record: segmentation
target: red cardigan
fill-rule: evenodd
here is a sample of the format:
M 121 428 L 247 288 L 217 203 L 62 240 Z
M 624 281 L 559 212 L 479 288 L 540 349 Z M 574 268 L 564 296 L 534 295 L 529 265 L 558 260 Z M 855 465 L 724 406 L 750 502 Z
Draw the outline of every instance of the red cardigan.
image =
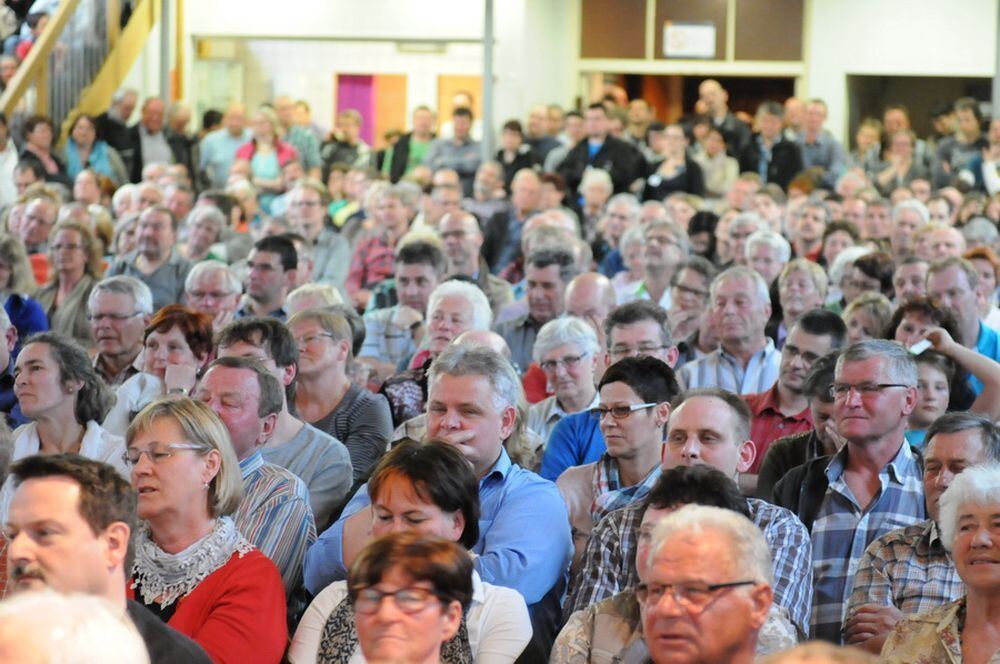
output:
M 214 662 L 221 664 L 276 664 L 281 661 L 287 642 L 286 607 L 282 578 L 274 564 L 261 552 L 255 549 L 241 557 L 236 552 L 226 564 L 211 574 L 189 594 L 178 601 L 175 612 L 167 624 L 193 639 L 206 650 Z M 129 583 L 128 597 L 135 600 L 134 591 Z

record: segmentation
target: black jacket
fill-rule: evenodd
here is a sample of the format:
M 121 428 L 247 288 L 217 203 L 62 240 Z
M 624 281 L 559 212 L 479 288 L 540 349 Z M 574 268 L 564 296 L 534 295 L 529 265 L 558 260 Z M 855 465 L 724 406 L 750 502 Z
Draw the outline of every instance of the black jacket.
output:
M 494 273 L 503 267 L 496 265 L 502 251 L 508 241 L 512 211 L 498 212 L 488 219 L 483 227 L 483 236 L 484 240 L 480 252 L 481 256 L 486 262 Z M 520 246 L 518 246 L 513 257 L 515 259 L 521 256 Z
M 412 131 L 399 138 L 393 147 L 389 173 L 389 178 L 391 183 L 397 183 L 405 174 L 409 158 L 410 144 L 412 137 Z M 431 141 L 436 137 L 432 134 Z
M 786 508 L 796 514 L 808 531 L 812 532 L 812 526 L 822 504 L 828 485 L 828 479 L 824 471 L 832 457 L 822 455 L 790 470 L 775 486 L 771 503 Z
M 608 171 L 612 180 L 615 193 L 626 192 L 634 181 L 642 176 L 645 165 L 645 161 L 639 151 L 632 145 L 609 135 L 591 160 L 589 155 L 587 138 L 582 140 L 570 150 L 556 171 L 565 179 L 569 191 L 576 191 L 588 166 Z
M 772 146 L 772 158 L 768 165 L 767 178 L 767 183 L 776 183 L 786 191 L 790 181 L 799 173 L 804 170 L 801 149 L 797 143 L 781 139 Z M 760 156 L 760 147 L 757 141 L 756 134 L 739 156 L 740 172 L 752 172 L 757 173 Z
M 127 611 L 147 647 L 151 664 L 211 664 L 211 659 L 198 643 L 168 625 L 138 602 L 133 600 L 127 600 Z
M 97 134 L 97 138 L 104 141 L 120 152 L 130 146 L 128 135 L 129 129 L 127 125 L 110 116 L 106 112 L 96 117 Z
M 127 130 L 127 146 L 120 153 L 128 171 L 131 182 L 136 183 L 140 182 L 142 177 L 143 161 L 139 125 L 135 124 Z M 193 178 L 197 172 L 194 167 L 192 152 L 187 140 L 184 136 L 163 129 L 164 136 L 174 158 L 174 162 L 185 165 Z

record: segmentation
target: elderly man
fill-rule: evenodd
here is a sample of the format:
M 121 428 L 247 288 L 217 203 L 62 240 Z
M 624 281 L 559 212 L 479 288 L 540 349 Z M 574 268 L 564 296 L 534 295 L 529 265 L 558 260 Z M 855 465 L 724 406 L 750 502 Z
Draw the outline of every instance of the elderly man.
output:
M 636 594 L 642 607 L 644 636 L 653 664 L 679 664 L 683 663 L 752 664 L 755 660 L 758 633 L 766 621 L 774 599 L 772 563 L 764 535 L 747 518 L 722 508 L 688 504 L 667 517 L 654 529 L 652 545 L 648 554 L 648 580 L 637 587 Z
M 908 417 L 917 404 L 917 367 L 912 355 L 898 342 L 868 339 L 848 347 L 838 359 L 832 391 L 835 397 L 834 416 L 837 431 L 847 442 L 835 456 L 814 459 L 788 473 L 774 488 L 775 503 L 794 511 L 812 534 L 814 595 L 810 637 L 840 643 L 845 604 L 854 589 L 856 567 L 865 547 L 878 537 L 902 525 L 912 525 L 926 518 L 919 460 L 904 438 Z
M 272 435 L 283 401 L 283 388 L 277 379 L 257 360 L 237 357 L 215 359 L 199 382 L 193 396 L 213 410 L 225 425 L 237 456 L 244 485 L 244 497 L 233 517 L 239 531 L 258 549 L 273 561 L 282 575 L 288 597 L 301 586 L 303 563 L 306 551 L 316 539 L 316 529 L 307 489 L 303 481 L 285 468 L 264 461 L 261 449 Z
M 664 470 L 681 466 L 706 465 L 714 467 L 733 479 L 753 463 L 755 451 L 749 436 L 751 414 L 744 401 L 730 392 L 713 388 L 686 393 L 674 401 L 668 424 L 662 464 Z M 639 582 L 633 561 L 640 541 L 639 528 L 643 513 L 643 503 L 634 503 L 610 513 L 597 523 L 586 548 L 582 570 L 576 577 L 577 585 L 566 604 L 566 612 L 578 610 Z M 810 608 L 811 588 L 809 573 L 810 545 L 807 529 L 789 511 L 761 500 L 746 498 L 750 518 L 766 537 L 773 562 L 775 603 L 782 607 L 799 633 L 807 634 Z
M 756 231 L 748 237 L 746 243 L 746 264 L 762 276 L 770 289 L 774 284 L 791 257 L 791 246 L 781 235 L 773 231 Z
M 185 302 L 188 307 L 213 317 L 213 329 L 217 334 L 232 321 L 238 308 L 241 294 L 241 283 L 226 263 L 216 260 L 204 260 L 194 265 L 188 274 L 185 283 Z
M 842 145 L 824 125 L 827 118 L 827 105 L 822 99 L 810 99 L 806 106 L 802 132 L 799 135 L 798 141 L 802 151 L 803 165 L 806 169 L 817 168 L 822 172 L 821 183 L 832 191 L 837 180 L 846 169 L 846 155 Z
M 123 88 L 118 90 L 113 94 L 110 106 L 107 111 L 101 114 L 96 118 L 97 134 L 111 146 L 120 152 L 130 146 L 128 135 L 128 122 L 138 101 L 138 94 L 135 90 Z
M 978 289 L 979 277 L 975 267 L 965 259 L 952 257 L 936 261 L 928 268 L 927 283 L 927 294 L 938 299 L 954 316 L 958 324 L 959 342 L 996 361 L 1000 361 L 1000 333 L 982 322 L 979 315 L 981 296 Z M 977 394 L 983 390 L 983 384 L 977 377 L 969 375 L 969 383 Z
M 183 164 L 188 167 L 188 172 L 195 172 L 190 166 L 192 155 L 184 137 L 173 133 L 165 127 L 165 103 L 158 97 L 150 97 L 142 104 L 140 121 L 127 130 L 127 145 L 120 151 L 130 175 L 130 182 L 137 183 L 142 181 L 144 168 L 153 164 Z
M 907 256 L 897 264 L 892 278 L 896 303 L 901 303 L 926 295 L 926 281 L 929 265 L 927 261 L 915 256 Z
M 411 230 L 438 232 L 441 219 L 448 214 L 458 212 L 461 208 L 462 192 L 459 186 L 449 183 L 445 183 L 434 186 L 429 194 L 422 196 L 421 211 L 413 221 Z
M 716 277 L 710 289 L 710 316 L 719 333 L 721 341 L 720 348 L 706 356 L 685 364 L 679 371 L 680 382 L 686 389 L 715 386 L 741 394 L 752 394 L 769 390 L 777 380 L 781 354 L 775 349 L 773 341 L 765 335 L 765 327 L 771 314 L 771 307 L 767 284 L 757 272 L 747 267 L 738 266 L 730 268 Z
M 521 257 L 521 243 L 525 224 L 530 217 L 539 211 L 541 203 L 541 182 L 537 174 L 529 169 L 522 169 L 516 173 L 511 185 L 510 205 L 508 209 L 496 213 L 486 221 L 483 227 L 484 240 L 482 247 L 482 254 L 493 274 L 499 274 L 501 270 Z
M 326 212 L 328 200 L 326 188 L 318 180 L 306 179 L 300 181 L 293 186 L 288 195 L 288 209 L 286 217 L 292 230 L 302 235 L 308 244 L 313 263 L 312 282 L 332 285 L 346 295 L 345 284 L 351 256 L 350 244 L 328 223 Z
M 615 193 L 621 193 L 629 190 L 634 181 L 641 176 L 640 170 L 643 164 L 642 155 L 635 147 L 624 141 L 611 136 L 608 112 L 602 103 L 593 103 L 584 111 L 586 139 L 581 140 L 572 147 L 558 167 L 557 171 L 563 178 L 571 191 L 577 191 L 587 169 L 595 168 L 607 171 L 611 177 Z
M 48 253 L 48 243 L 52 229 L 56 221 L 58 209 L 56 201 L 48 196 L 35 196 L 28 201 L 18 231 L 18 235 L 25 245 L 25 249 L 29 255 Z
M 125 275 L 134 277 L 144 282 L 153 294 L 153 308 L 157 310 L 168 304 L 180 302 L 191 263 L 179 255 L 175 248 L 177 241 L 177 221 L 169 209 L 160 205 L 155 205 L 144 210 L 140 215 L 136 231 L 137 237 L 137 249 L 118 258 L 108 270 L 107 276 Z
M 964 586 L 943 546 L 938 526 L 941 496 L 958 474 L 968 467 L 988 462 L 1000 462 L 1000 430 L 987 419 L 970 413 L 952 412 L 942 416 L 928 428 L 924 456 L 923 484 L 929 520 L 890 532 L 870 544 L 859 564 L 855 585 L 846 613 L 845 633 L 848 643 L 859 645 L 872 652 L 879 652 L 887 636 L 903 616 L 923 613 L 957 599 L 964 594 Z
M 283 386 L 282 406 L 278 413 L 270 438 L 265 442 L 262 451 L 264 460 L 290 470 L 305 482 L 309 493 L 309 500 L 318 530 L 322 532 L 342 506 L 352 485 L 353 471 L 348 451 L 340 441 L 291 414 L 288 408 L 288 396 L 294 392 L 297 371 L 298 351 L 291 333 L 285 325 L 273 318 L 252 317 L 235 321 L 218 335 L 218 357 L 239 357 L 255 359 L 262 363 Z
M 526 270 L 528 313 L 496 326 L 495 331 L 505 339 L 511 349 L 513 361 L 521 372 L 527 371 L 532 359 L 532 350 L 536 336 L 542 325 L 564 313 L 564 290 L 576 273 L 576 266 L 573 254 L 565 249 L 554 247 L 544 247 L 531 252 L 526 261 Z
M 891 211 L 892 229 L 890 235 L 890 250 L 894 261 L 898 262 L 907 256 L 912 254 L 914 250 L 913 241 L 915 232 L 929 222 L 929 214 L 925 205 L 914 199 L 909 199 L 896 204 Z
M 677 360 L 677 349 L 671 338 L 666 311 L 649 301 L 635 301 L 615 308 L 607 315 L 603 326 L 606 342 L 603 363 L 606 368 L 626 357 L 637 356 L 652 356 L 673 367 Z M 554 428 L 543 457 L 539 473 L 547 479 L 556 479 L 567 468 L 597 461 L 606 450 L 605 442 L 597 421 L 586 412 L 573 414 L 563 418 Z
M 137 360 L 143 348 L 145 329 L 154 311 L 152 295 L 147 285 L 136 278 L 128 276 L 107 277 L 95 284 L 88 299 L 88 317 L 96 347 L 93 363 L 95 369 L 109 386 L 116 387 L 140 371 Z
M 728 239 L 732 261 L 731 265 L 747 265 L 746 242 L 750 236 L 756 232 L 770 230 L 766 221 L 755 212 L 744 212 L 737 215 L 730 223 L 728 231 Z
M 670 310 L 672 305 L 671 290 L 671 280 L 677 268 L 687 257 L 690 251 L 690 243 L 686 232 L 678 225 L 670 221 L 660 221 L 649 224 L 643 231 L 644 240 L 642 254 L 644 277 L 629 296 L 629 300 L 650 300 L 657 303 L 666 310 Z
M 14 465 L 13 474 L 17 487 L 12 499 L 5 527 L 7 570 L 10 580 L 9 590 L 16 592 L 40 591 L 47 588 L 59 593 L 94 595 L 105 599 L 132 622 L 144 641 L 154 664 L 207 663 L 212 661 L 198 644 L 172 628 L 137 601 L 127 599 L 126 584 L 131 572 L 130 538 L 137 526 L 136 493 L 113 467 L 73 454 L 31 455 Z M 58 545 L 54 545 L 52 533 L 57 533 Z
M 953 226 L 937 223 L 933 223 L 928 226 L 925 243 L 931 260 L 938 260 L 949 257 L 961 257 L 966 250 L 966 241 L 961 231 Z
M 242 305 L 236 314 L 237 318 L 247 316 L 273 316 L 283 321 L 288 317 L 284 307 L 286 295 L 295 287 L 297 275 L 298 259 L 294 244 L 289 238 L 281 236 L 269 236 L 256 241 L 247 259 L 247 272 L 244 282 L 246 294 Z
M 605 207 L 605 211 L 598 222 L 597 229 L 599 233 L 598 239 L 594 242 L 595 258 L 599 263 L 599 271 L 610 278 L 627 269 L 621 251 L 621 237 L 640 222 L 641 207 L 637 198 L 631 194 L 618 194 L 611 197 Z
M 706 79 L 700 83 L 698 91 L 700 100 L 704 105 L 713 126 L 718 129 L 725 139 L 728 153 L 734 157 L 738 157 L 751 141 L 751 129 L 733 114 L 728 107 L 728 93 L 716 79 Z
M 427 435 L 455 445 L 469 460 L 480 481 L 481 518 L 479 540 L 471 550 L 477 554 L 473 564 L 485 582 L 511 587 L 522 594 L 532 613 L 537 637 L 554 626 L 548 622 L 558 610 L 558 597 L 562 592 L 562 579 L 571 556 L 572 545 L 566 508 L 555 485 L 512 463 L 502 443 L 517 426 L 517 404 L 523 397 L 519 381 L 509 362 L 492 349 L 454 344 L 446 349 L 431 366 L 428 385 Z M 344 578 L 347 568 L 367 540 L 372 516 L 367 489 L 362 487 L 344 510 L 342 518 L 325 532 L 306 555 L 306 587 L 315 594 L 333 580 Z
M 224 188 L 227 183 L 231 167 L 234 162 L 237 149 L 250 139 L 250 132 L 246 125 L 246 111 L 243 104 L 233 103 L 227 109 L 223 116 L 222 127 L 207 134 L 201 141 L 199 151 L 199 171 L 211 187 Z
M 481 252 L 484 239 L 478 222 L 474 216 L 466 212 L 459 211 L 445 215 L 438 224 L 438 230 L 443 241 L 445 254 L 448 260 L 448 275 L 463 275 L 472 278 L 480 288 L 485 293 L 493 311 L 497 312 L 513 300 L 513 293 L 510 283 L 492 274 Z
M 496 161 L 491 160 L 482 162 L 477 170 L 473 183 L 473 196 L 464 198 L 461 205 L 464 210 L 473 214 L 480 219 L 488 220 L 498 213 L 506 213 L 510 205 L 504 185 L 504 170 L 503 165 Z

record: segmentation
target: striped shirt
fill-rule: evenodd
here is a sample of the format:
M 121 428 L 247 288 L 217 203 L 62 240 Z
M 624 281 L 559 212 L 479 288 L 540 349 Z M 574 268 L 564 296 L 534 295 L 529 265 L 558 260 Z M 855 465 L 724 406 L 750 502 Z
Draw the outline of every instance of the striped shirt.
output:
M 879 473 L 881 489 L 867 508 L 861 508 L 844 480 L 848 446 L 844 446 L 831 460 L 825 471 L 829 483 L 812 528 L 814 592 L 812 611 L 811 638 L 840 643 L 847 602 L 853 591 L 860 560 L 865 551 L 874 540 L 897 528 L 913 525 L 926 519 L 921 467 L 908 444 L 901 444 L 898 453 Z
M 384 396 L 372 393 L 358 385 L 352 384 L 336 407 L 328 414 L 309 424 L 342 442 L 349 452 L 355 484 L 364 482 L 387 449 L 393 429 L 390 407 Z
M 592 531 L 584 553 L 581 570 L 574 580 L 574 587 L 564 606 L 564 618 L 640 582 L 635 566 L 638 532 L 646 502 L 640 501 L 612 512 L 600 520 Z M 768 543 L 774 571 L 774 602 L 785 609 L 799 632 L 804 636 L 808 631 L 812 585 L 809 565 L 812 554 L 808 532 L 798 518 L 788 510 L 754 498 L 747 498 L 750 517 L 763 533 Z
M 764 348 L 753 355 L 745 368 L 742 361 L 721 348 L 701 358 L 684 364 L 678 372 L 678 379 L 685 390 L 707 387 L 717 387 L 739 394 L 754 394 L 767 391 L 774 385 L 778 377 L 781 353 L 775 347 L 772 340 L 768 338 Z
M 846 614 L 850 616 L 860 605 L 871 604 L 883 606 L 894 606 L 906 615 L 924 613 L 960 598 L 965 594 L 965 587 L 941 541 L 935 521 L 927 520 L 915 525 L 892 531 L 874 541 L 866 550 L 859 564 Z
M 237 527 L 244 537 L 269 558 L 281 573 L 287 595 L 302 585 L 303 565 L 306 552 L 318 537 L 306 487 L 302 480 L 286 469 L 264 461 L 261 451 L 257 450 L 250 456 L 240 461 L 240 469 L 244 482 L 245 496 L 233 517 Z

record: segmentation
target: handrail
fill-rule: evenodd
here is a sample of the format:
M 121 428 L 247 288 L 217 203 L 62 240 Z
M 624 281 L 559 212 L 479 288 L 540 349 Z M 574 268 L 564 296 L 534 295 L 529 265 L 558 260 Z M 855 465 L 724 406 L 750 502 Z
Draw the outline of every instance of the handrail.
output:
M 62 0 L 40 36 L 38 38 L 6 88 L 0 96 L 0 109 L 9 118 L 32 84 L 38 83 L 38 94 L 35 110 L 41 113 L 48 112 L 48 99 L 46 82 L 49 57 L 53 52 L 64 29 L 75 12 L 81 0 Z

